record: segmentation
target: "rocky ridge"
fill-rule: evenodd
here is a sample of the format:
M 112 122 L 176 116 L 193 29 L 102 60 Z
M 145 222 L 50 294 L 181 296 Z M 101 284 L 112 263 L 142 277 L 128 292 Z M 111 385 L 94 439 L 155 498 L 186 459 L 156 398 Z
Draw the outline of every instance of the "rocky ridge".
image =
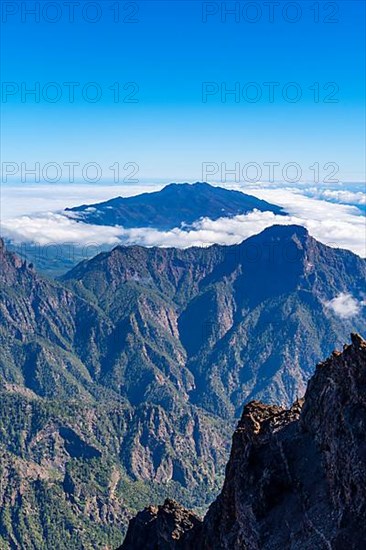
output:
M 290 409 L 253 402 L 246 405 L 233 437 L 232 448 L 222 491 L 202 521 L 174 502 L 167 500 L 163 506 L 147 508 L 131 521 L 125 541 L 120 550 L 148 550 L 158 548 L 166 550 L 240 550 L 323 550 L 362 549 L 366 538 L 366 366 L 366 343 L 358 334 L 352 334 L 352 343 L 317 366 L 316 371 L 309 383 L 304 399 L 296 401 Z

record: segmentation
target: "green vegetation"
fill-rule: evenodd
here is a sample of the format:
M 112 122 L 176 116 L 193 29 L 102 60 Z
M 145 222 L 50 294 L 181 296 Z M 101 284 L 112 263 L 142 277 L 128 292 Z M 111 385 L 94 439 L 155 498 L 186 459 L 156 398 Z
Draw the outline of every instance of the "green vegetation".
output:
M 366 326 L 362 312 L 351 319 L 338 318 L 325 304 L 342 291 L 361 297 L 366 273 L 366 262 L 349 252 L 331 249 L 316 242 L 301 227 L 273 228 L 237 246 L 182 250 L 168 249 L 119 248 L 76 266 L 60 283 L 45 279 L 0 246 L 0 468 L 0 544 L 8 548 L 81 550 L 115 548 L 121 541 L 129 516 L 148 504 L 162 502 L 168 495 L 201 513 L 212 500 L 220 487 L 235 422 L 245 401 L 256 399 L 287 405 L 302 393 L 316 363 L 345 341 L 351 331 L 365 332 Z M 255 245 L 258 261 L 248 261 Z M 275 258 L 267 256 L 275 244 Z

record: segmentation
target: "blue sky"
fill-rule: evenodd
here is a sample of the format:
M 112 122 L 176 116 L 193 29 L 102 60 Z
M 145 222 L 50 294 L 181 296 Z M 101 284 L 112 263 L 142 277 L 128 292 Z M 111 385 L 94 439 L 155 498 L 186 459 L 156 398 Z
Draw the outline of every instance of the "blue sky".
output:
M 364 5 L 363 1 L 319 2 L 319 22 L 314 22 L 313 1 L 295 1 L 298 11 L 282 12 L 286 2 L 274 7 L 274 21 L 270 22 L 268 8 L 259 1 L 258 21 L 250 23 L 247 19 L 256 16 L 253 11 L 244 12 L 247 2 L 240 2 L 240 15 L 222 20 L 225 8 L 222 2 L 164 1 L 119 2 L 121 21 L 113 22 L 112 1 L 99 1 L 100 21 L 93 23 L 83 20 L 81 10 L 85 2 L 75 9 L 75 21 L 71 23 L 64 3 L 60 1 L 60 20 L 53 23 L 46 19 L 56 16 L 51 10 L 36 23 L 33 16 L 22 13 L 20 3 L 5 3 L 19 7 L 17 14 L 5 13 L 2 42 L 2 79 L 9 94 L 2 99 L 2 162 L 26 163 L 30 168 L 38 161 L 41 167 L 48 163 L 78 162 L 81 167 L 90 162 L 98 163 L 102 168 L 102 178 L 107 181 L 113 176 L 109 167 L 117 162 L 123 167 L 127 163 L 137 163 L 139 180 L 192 181 L 202 180 L 202 162 L 225 163 L 228 169 L 238 162 L 241 168 L 248 163 L 278 162 L 280 166 L 276 179 L 281 179 L 282 166 L 294 161 L 302 168 L 302 179 L 311 181 L 313 175 L 308 167 L 319 161 L 321 177 L 326 173 L 321 167 L 333 161 L 339 165 L 338 177 L 344 181 L 363 181 L 365 165 L 364 151 L 365 139 L 364 74 L 365 62 Z M 33 88 L 37 81 L 41 88 L 51 82 L 63 93 L 61 99 L 53 103 L 42 98 L 37 104 L 32 96 L 22 97 L 21 87 Z M 93 103 L 84 99 L 80 91 L 89 82 L 94 82 L 102 93 L 100 101 Z M 302 97 L 296 104 L 282 98 L 282 92 L 289 81 L 297 84 L 288 93 L 301 90 Z M 114 102 L 114 92 L 108 88 L 119 81 L 123 99 L 129 92 L 136 103 Z M 232 89 L 237 85 L 241 95 L 237 103 L 232 95 L 221 101 L 220 89 Z M 78 82 L 73 103 L 69 103 L 66 82 Z M 208 81 L 216 92 L 202 101 L 202 85 Z M 269 102 L 266 82 L 276 82 L 274 101 Z M 249 102 L 251 92 L 260 90 L 262 97 L 257 103 Z M 314 91 L 309 88 L 319 82 L 319 102 L 314 101 Z M 324 103 L 327 96 L 339 101 Z M 67 170 L 63 168 L 62 178 L 69 176 Z M 227 8 L 233 7 L 234 2 L 226 2 Z M 138 22 L 125 22 L 122 18 L 132 19 Z M 87 17 L 94 18 L 92 7 Z M 220 181 L 221 171 L 213 179 Z M 298 22 L 288 22 L 297 15 Z M 34 2 L 25 2 L 30 9 Z M 326 83 L 334 83 L 324 90 Z M 267 179 L 264 168 L 262 178 Z

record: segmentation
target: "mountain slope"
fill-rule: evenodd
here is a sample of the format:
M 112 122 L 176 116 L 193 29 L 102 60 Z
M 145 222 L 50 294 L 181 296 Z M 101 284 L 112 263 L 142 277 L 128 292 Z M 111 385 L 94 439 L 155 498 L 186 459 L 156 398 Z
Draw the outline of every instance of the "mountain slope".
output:
M 304 390 L 315 363 L 343 341 L 350 330 L 365 331 L 366 324 L 362 309 L 366 262 L 350 252 L 330 248 L 314 240 L 304 228 L 296 226 L 274 226 L 236 246 L 225 247 L 216 245 L 206 249 L 189 249 L 185 250 L 132 247 L 118 247 L 110 253 L 102 254 L 90 261 L 82 263 L 62 278 L 79 296 L 89 296 L 105 313 L 118 329 L 114 341 L 133 339 L 135 352 L 137 335 L 141 346 L 140 363 L 152 374 L 151 362 L 174 383 L 178 385 L 175 367 L 179 364 L 179 388 L 193 402 L 222 417 L 231 417 L 239 412 L 243 399 L 259 399 L 288 405 Z M 120 356 L 109 355 L 101 370 L 112 385 L 117 383 L 116 374 L 121 372 Z M 354 314 L 341 316 L 332 307 L 338 296 L 348 296 L 356 303 Z M 147 387 L 154 390 L 146 377 L 146 388 L 139 387 L 137 393 L 144 397 Z M 128 382 L 125 388 L 130 399 Z
M 366 468 L 365 457 L 366 435 L 366 402 L 364 389 L 366 384 L 366 342 L 354 333 L 351 345 L 345 347 L 342 353 L 335 351 L 328 360 L 318 365 L 316 372 L 309 384 L 304 400 L 298 401 L 288 410 L 255 402 L 247 404 L 234 434 L 230 459 L 226 471 L 224 486 L 218 498 L 211 506 L 203 522 L 173 501 L 167 500 L 163 506 L 147 508 L 131 521 L 126 538 L 121 550 L 148 550 L 159 547 L 167 549 L 228 550 L 242 549 L 263 550 L 290 548 L 296 550 L 310 550 L 328 548 L 348 548 L 356 550 L 363 547 L 366 536 L 365 518 L 366 510 Z
M 70 212 L 82 222 L 100 225 L 120 225 L 126 228 L 141 227 L 151 227 L 161 230 L 169 230 L 182 225 L 189 225 L 198 220 L 205 217 L 215 220 L 222 217 L 231 217 L 241 214 L 245 214 L 256 209 L 260 211 L 269 211 L 279 215 L 285 214 L 282 208 L 238 191 L 228 190 L 218 187 L 214 187 L 206 183 L 196 183 L 194 184 L 170 184 L 158 192 L 146 193 L 127 198 L 119 197 L 101 203 L 79 206 L 67 209 L 66 212 Z
M 152 501 L 172 496 L 201 511 L 216 494 L 228 454 L 229 434 L 242 402 L 259 396 L 285 405 L 302 390 L 317 360 L 344 339 L 349 330 L 366 330 L 362 307 L 366 262 L 349 252 L 329 248 L 315 241 L 303 228 L 295 226 L 273 227 L 237 246 L 185 250 L 132 247 L 118 247 L 76 267 L 58 283 L 39 276 L 32 267 L 0 247 L 1 274 L 0 279 L 0 450 L 2 454 L 0 543 L 44 550 L 44 544 L 59 548 L 112 548 L 119 545 L 129 514 Z M 351 296 L 352 316 L 344 316 L 344 306 L 334 309 L 335 297 Z M 27 524 L 28 510 L 33 509 L 32 524 Z
M 99 381 L 102 363 L 113 350 L 116 326 L 97 304 L 78 296 L 60 284 L 40 277 L 33 268 L 6 251 L 1 242 L 0 253 L 0 342 L 1 346 L 0 367 L 0 547 L 11 548 L 112 548 L 120 544 L 123 528 L 130 513 L 153 498 L 159 498 L 171 491 L 191 505 L 199 507 L 207 505 L 217 489 L 210 480 L 221 474 L 227 450 L 226 430 L 223 422 L 188 402 L 173 383 L 164 384 L 164 376 L 157 377 L 155 392 L 147 392 L 144 400 L 128 400 L 106 380 L 104 384 Z M 136 344 L 129 342 L 131 353 L 136 353 L 135 376 L 144 384 L 145 370 L 139 368 L 139 336 L 136 331 Z M 133 357 L 129 355 L 129 367 L 133 378 Z M 157 368 L 150 361 L 151 369 L 157 372 Z

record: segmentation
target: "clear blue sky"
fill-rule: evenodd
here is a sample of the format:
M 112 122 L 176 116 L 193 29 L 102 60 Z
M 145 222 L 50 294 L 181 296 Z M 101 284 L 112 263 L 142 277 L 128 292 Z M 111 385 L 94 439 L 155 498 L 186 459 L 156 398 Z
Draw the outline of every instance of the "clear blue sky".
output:
M 94 23 L 83 20 L 81 9 L 85 4 L 75 8 L 75 22 L 69 22 L 69 13 L 61 0 L 59 13 L 40 14 L 40 22 L 34 22 L 34 16 L 21 13 L 20 2 L 18 13 L 3 14 L 2 61 L 2 81 L 13 83 L 4 89 L 11 92 L 2 102 L 3 161 L 34 163 L 97 162 L 103 167 L 103 179 L 109 179 L 112 173 L 106 168 L 115 163 L 137 162 L 140 179 L 201 180 L 203 162 L 227 163 L 228 168 L 235 163 L 296 162 L 303 168 L 305 180 L 309 174 L 308 167 L 314 163 L 338 162 L 340 169 L 339 177 L 347 182 L 364 180 L 365 78 L 365 5 L 363 1 L 319 2 L 319 22 L 313 21 L 317 16 L 311 7 L 317 4 L 311 0 L 296 2 L 302 13 L 297 13 L 291 8 L 285 15 L 282 11 L 287 2 L 274 6 L 274 22 L 269 21 L 269 8 L 259 1 L 258 22 L 247 22 L 255 17 L 254 11 L 245 12 L 246 2 L 240 2 L 240 14 L 222 19 L 226 3 L 190 1 L 140 1 L 129 6 L 120 1 L 120 22 L 113 21 L 112 0 L 100 1 L 100 20 Z M 52 103 L 41 98 L 38 104 L 31 95 L 22 98 L 21 86 L 33 87 L 36 81 L 41 87 L 54 81 L 62 92 L 62 100 Z M 138 88 L 131 85 L 124 91 L 123 84 L 134 81 L 139 89 L 131 98 L 139 100 L 135 103 L 114 102 L 114 91 L 107 89 L 116 82 L 120 82 L 122 98 Z M 84 100 L 80 91 L 87 82 L 96 82 L 103 95 L 96 104 Z M 282 98 L 282 88 L 293 81 L 302 92 L 302 99 L 294 104 Z M 220 100 L 220 87 L 234 88 L 236 81 L 241 89 L 240 102 L 230 95 L 225 102 Z M 69 103 L 66 82 L 79 82 L 73 103 Z M 202 101 L 202 82 L 211 82 L 214 93 Z M 273 103 L 268 100 L 268 89 L 264 82 L 277 82 Z M 314 102 L 314 90 L 308 89 L 317 81 L 320 85 L 320 102 Z M 252 97 L 256 89 L 262 92 L 262 99 L 255 103 L 244 100 Z M 335 82 L 340 91 L 330 96 L 335 87 L 322 88 L 329 82 Z M 337 98 L 338 103 L 324 103 L 325 96 Z M 93 19 L 96 14 L 91 7 L 86 17 Z M 53 23 L 44 19 L 60 16 L 60 20 Z M 137 23 L 127 22 L 122 18 L 135 19 Z M 49 98 L 57 90 L 50 87 Z M 256 87 L 244 88 L 251 81 Z M 35 2 L 25 2 L 30 9 Z M 297 16 L 298 22 L 288 22 Z M 235 2 L 226 2 L 228 8 Z

